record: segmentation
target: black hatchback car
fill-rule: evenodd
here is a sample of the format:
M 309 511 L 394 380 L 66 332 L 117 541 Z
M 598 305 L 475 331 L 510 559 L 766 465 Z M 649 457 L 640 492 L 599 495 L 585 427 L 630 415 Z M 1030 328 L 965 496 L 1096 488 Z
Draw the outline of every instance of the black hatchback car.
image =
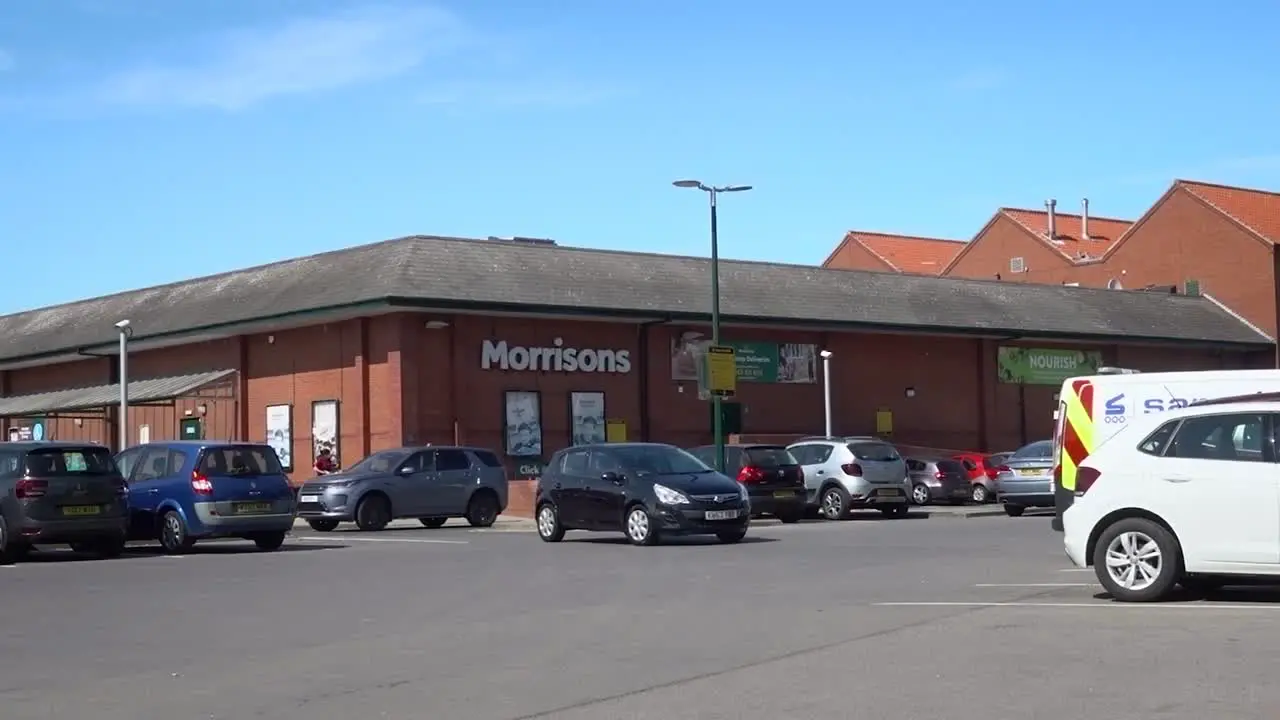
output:
M 576 446 L 554 453 L 539 482 L 535 508 L 538 532 L 543 541 L 560 542 L 567 530 L 620 531 L 635 545 L 656 545 L 663 536 L 692 535 L 714 535 L 723 543 L 737 543 L 745 537 L 750 523 L 751 505 L 745 486 L 713 470 L 690 453 L 675 446 L 652 443 L 613 443 Z
M 129 520 L 127 484 L 119 472 L 110 452 L 104 447 L 92 444 L 52 442 L 0 443 L 0 562 L 10 562 L 23 556 L 33 545 L 70 544 L 73 550 L 108 557 L 118 557 L 124 550 Z
M 749 492 L 752 515 L 757 517 L 765 515 L 776 517 L 784 523 L 797 523 L 804 517 L 806 500 L 805 478 L 801 465 L 785 446 L 766 444 L 730 444 L 725 446 L 725 475 L 735 477 Z M 715 467 L 715 445 L 693 447 L 688 451 L 709 467 Z

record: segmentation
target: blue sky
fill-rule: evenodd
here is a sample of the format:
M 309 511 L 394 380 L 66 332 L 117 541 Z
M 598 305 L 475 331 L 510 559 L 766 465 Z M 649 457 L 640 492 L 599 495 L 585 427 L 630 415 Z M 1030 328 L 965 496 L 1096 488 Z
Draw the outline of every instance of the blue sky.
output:
M 1039 207 L 1051 196 L 1067 211 L 1087 196 L 1096 215 L 1137 217 L 1177 176 L 1280 190 L 1280 57 L 1274 50 L 1280 6 L 1260 0 L 1209 6 L 1196 2 L 858 2 L 709 0 L 381 3 L 335 0 L 0 0 L 0 246 L 13 267 L 42 269 L 9 273 L 0 312 L 9 312 L 410 234 L 549 237 L 570 245 L 705 255 L 708 223 L 704 196 L 669 185 L 680 177 L 756 186 L 721 203 L 722 254 L 728 257 L 818 264 L 849 228 L 968 238 L 1002 205 Z

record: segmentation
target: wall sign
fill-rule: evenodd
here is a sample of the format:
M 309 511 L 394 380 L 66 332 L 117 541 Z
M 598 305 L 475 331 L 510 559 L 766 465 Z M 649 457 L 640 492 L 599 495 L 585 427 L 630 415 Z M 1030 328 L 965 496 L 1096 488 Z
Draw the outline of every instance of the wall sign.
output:
M 631 371 L 630 352 L 624 349 L 605 349 L 565 347 L 562 338 L 556 337 L 550 347 L 529 347 L 509 344 L 505 341 L 484 340 L 482 348 L 481 369 L 496 369 L 513 371 L 584 373 L 608 373 L 627 374 Z
M 997 363 L 999 381 L 1006 383 L 1044 385 L 1058 385 L 1069 377 L 1095 374 L 1102 362 L 1101 352 L 1003 346 L 998 348 Z

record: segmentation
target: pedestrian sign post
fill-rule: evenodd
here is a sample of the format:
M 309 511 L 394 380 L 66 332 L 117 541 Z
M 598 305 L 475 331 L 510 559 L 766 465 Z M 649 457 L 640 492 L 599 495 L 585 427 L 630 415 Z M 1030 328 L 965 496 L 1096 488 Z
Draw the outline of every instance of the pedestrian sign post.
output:
M 702 374 L 703 387 L 699 389 L 709 397 L 729 398 L 734 396 L 736 392 L 737 369 L 735 349 L 730 346 L 712 346 L 707 348 L 705 356 L 705 370 Z

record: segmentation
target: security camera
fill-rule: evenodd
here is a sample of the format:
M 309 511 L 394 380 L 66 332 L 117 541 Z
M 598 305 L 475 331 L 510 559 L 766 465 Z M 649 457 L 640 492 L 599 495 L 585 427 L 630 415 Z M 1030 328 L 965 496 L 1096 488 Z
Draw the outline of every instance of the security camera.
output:
M 118 329 L 124 329 L 130 326 L 130 320 L 126 319 L 118 322 L 113 325 Z
M 824 359 L 828 359 L 832 357 L 833 353 L 828 350 L 822 350 L 819 355 Z

